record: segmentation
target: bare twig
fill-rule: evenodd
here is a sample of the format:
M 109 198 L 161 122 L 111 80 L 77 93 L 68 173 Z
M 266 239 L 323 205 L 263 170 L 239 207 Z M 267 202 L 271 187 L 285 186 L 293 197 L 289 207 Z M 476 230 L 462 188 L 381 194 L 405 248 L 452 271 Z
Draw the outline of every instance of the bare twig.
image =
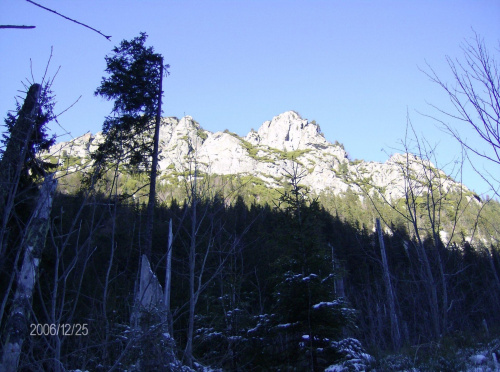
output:
M 110 41 L 111 41 L 111 36 L 108 36 L 104 34 L 100 31 L 87 25 L 76 20 L 63 15 L 49 8 L 43 6 L 31 0 L 25 0 L 32 4 L 50 12 L 51 12 L 64 18 L 96 32 L 104 37 Z
M 58 117 L 62 115 L 62 114 L 66 112 L 74 106 L 82 97 L 82 96 L 81 94 L 75 102 L 74 102 L 68 107 L 56 115 L 56 117 Z
M 36 26 L 17 25 L 16 25 L 0 25 L 0 29 L 34 29 Z
M 427 70 L 421 70 L 430 80 L 444 90 L 452 105 L 451 111 L 430 104 L 438 113 L 444 115 L 445 118 L 441 119 L 434 115 L 423 115 L 435 120 L 442 125 L 445 131 L 452 135 L 463 148 L 467 150 L 467 157 L 470 161 L 469 154 L 473 154 L 488 161 L 491 166 L 500 165 L 500 66 L 495 56 L 490 54 L 486 48 L 484 40 L 475 32 L 471 41 L 467 41 L 461 46 L 463 53 L 462 60 L 445 57 L 452 75 L 453 83 L 448 83 L 440 78 L 435 70 L 427 63 Z M 482 141 L 480 146 L 472 145 L 467 138 L 461 136 L 458 129 L 446 121 L 446 117 L 455 121 L 466 124 L 476 133 L 476 137 Z M 488 184 L 498 197 L 498 179 L 491 174 L 496 172 L 480 172 L 475 165 L 471 162 L 473 168 Z

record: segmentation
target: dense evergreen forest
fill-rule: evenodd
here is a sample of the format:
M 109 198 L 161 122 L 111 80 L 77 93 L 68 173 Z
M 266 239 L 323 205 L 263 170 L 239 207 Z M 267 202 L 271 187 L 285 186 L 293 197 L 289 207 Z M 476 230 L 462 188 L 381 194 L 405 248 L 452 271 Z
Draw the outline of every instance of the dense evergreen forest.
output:
M 380 245 L 376 232 L 331 214 L 298 186 L 283 194 L 274 205 L 245 204 L 241 197 L 235 197 L 231 203 L 216 193 L 210 197 L 179 201 L 156 207 L 151 262 L 153 271 L 164 284 L 170 219 L 173 226 L 171 303 L 171 320 L 165 318 L 161 308 L 149 309 L 146 315 L 151 329 L 135 331 L 131 325 L 141 255 L 144 251 L 146 206 L 116 197 L 57 194 L 54 199 L 48 236 L 41 260 L 40 275 L 34 295 L 32 322 L 38 324 L 85 324 L 89 332 L 84 336 L 35 336 L 26 338 L 20 365 L 32 370 L 55 369 L 54 363 L 84 370 L 107 370 L 117 363 L 118 368 L 130 368 L 146 355 L 151 363 L 161 365 L 173 363 L 172 352 L 182 360 L 186 343 L 189 320 L 189 258 L 191 246 L 195 244 L 195 264 L 194 271 L 196 304 L 194 321 L 193 356 L 200 364 L 231 370 L 322 370 L 334 363 L 354 359 L 369 366 L 375 363 L 365 352 L 379 353 L 420 345 L 423 355 L 432 354 L 433 348 L 441 342 L 467 343 L 467 338 L 498 330 L 500 307 L 499 274 L 500 258 L 497 250 L 471 246 L 465 242 L 436 250 L 431 237 L 426 237 L 422 250 L 403 227 L 383 236 L 396 304 L 396 311 L 401 337 L 400 344 L 394 344 L 385 285 Z M 10 290 L 12 269 L 19 258 L 19 249 L 10 249 L 2 260 L 2 294 Z M 439 297 L 437 330 L 432 322 L 432 289 Z M 439 278 L 441 269 L 445 273 L 448 307 L 442 307 L 443 285 Z M 9 246 L 20 247 L 22 234 L 10 233 Z M 434 281 L 430 282 L 421 255 L 427 256 Z M 20 220 L 30 218 L 27 212 Z

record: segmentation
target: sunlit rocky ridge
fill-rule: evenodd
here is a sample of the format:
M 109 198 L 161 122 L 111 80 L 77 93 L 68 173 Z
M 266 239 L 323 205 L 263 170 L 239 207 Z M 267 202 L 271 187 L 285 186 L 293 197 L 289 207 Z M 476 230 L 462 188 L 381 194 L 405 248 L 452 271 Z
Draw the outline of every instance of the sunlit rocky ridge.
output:
M 337 142 L 333 143 L 327 140 L 322 133 L 319 125 L 304 119 L 295 111 L 287 111 L 263 123 L 257 131 L 252 131 L 243 138 L 227 130 L 213 133 L 206 130 L 189 115 L 179 119 L 174 117 L 162 118 L 160 133 L 160 150 L 161 158 L 159 165 L 161 173 L 182 172 L 188 169 L 190 160 L 196 159 L 198 169 L 202 172 L 223 175 L 248 175 L 262 179 L 270 187 L 279 187 L 285 180 L 285 176 L 295 164 L 303 175 L 302 184 L 315 194 L 326 191 L 338 194 L 350 189 L 363 196 L 362 188 L 367 189 L 377 188 L 383 191 L 387 198 L 394 199 L 403 197 L 408 188 L 408 173 L 415 175 L 414 180 L 426 180 L 426 171 L 430 178 L 438 176 L 441 187 L 461 189 L 470 194 L 467 188 L 449 177 L 442 171 L 435 169 L 432 163 L 410 154 L 394 154 L 384 163 L 360 160 L 352 160 L 342 145 Z M 50 155 L 60 159 L 64 157 L 89 158 L 91 152 L 96 150 L 103 137 L 101 132 L 94 135 L 87 133 L 70 141 L 56 144 L 49 151 Z M 433 175 L 428 174 L 428 169 L 434 169 Z

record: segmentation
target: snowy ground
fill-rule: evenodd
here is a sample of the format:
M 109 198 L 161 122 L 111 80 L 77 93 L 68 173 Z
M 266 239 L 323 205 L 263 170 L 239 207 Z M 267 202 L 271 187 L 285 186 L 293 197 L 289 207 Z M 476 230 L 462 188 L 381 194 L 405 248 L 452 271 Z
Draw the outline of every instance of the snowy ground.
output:
M 418 372 L 431 371 L 496 372 L 500 372 L 500 337 L 486 344 L 479 344 L 475 347 L 461 348 L 451 353 L 445 344 L 435 344 L 433 355 L 419 355 L 419 350 L 415 348 L 415 354 L 411 357 L 407 355 L 391 355 L 379 360 L 366 371 L 399 371 Z M 356 371 L 356 369 L 341 369 L 340 371 Z

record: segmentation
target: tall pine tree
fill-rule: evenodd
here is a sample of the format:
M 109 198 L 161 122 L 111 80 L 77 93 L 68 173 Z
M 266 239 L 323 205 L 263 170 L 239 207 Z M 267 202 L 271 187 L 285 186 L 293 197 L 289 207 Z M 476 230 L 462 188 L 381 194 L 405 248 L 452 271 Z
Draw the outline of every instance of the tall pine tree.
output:
M 163 65 L 163 57 L 154 51 L 153 47 L 145 47 L 147 34 L 143 32 L 131 41 L 123 40 L 118 47 L 113 48 L 113 55 L 105 57 L 107 66 L 106 71 L 110 76 L 103 78 L 100 87 L 96 90 L 95 94 L 114 101 L 113 109 L 111 115 L 107 116 L 103 125 L 103 132 L 106 136 L 104 141 L 92 157 L 96 161 L 97 169 L 101 169 L 104 163 L 117 160 L 121 161 L 126 160 L 127 165 L 136 170 L 143 168 L 150 169 L 150 193 L 148 209 L 146 239 L 144 251 L 149 258 L 151 250 L 153 217 L 155 197 L 156 172 L 158 157 L 159 128 L 160 124 L 162 88 L 162 79 L 164 71 L 168 74 L 169 65 Z

